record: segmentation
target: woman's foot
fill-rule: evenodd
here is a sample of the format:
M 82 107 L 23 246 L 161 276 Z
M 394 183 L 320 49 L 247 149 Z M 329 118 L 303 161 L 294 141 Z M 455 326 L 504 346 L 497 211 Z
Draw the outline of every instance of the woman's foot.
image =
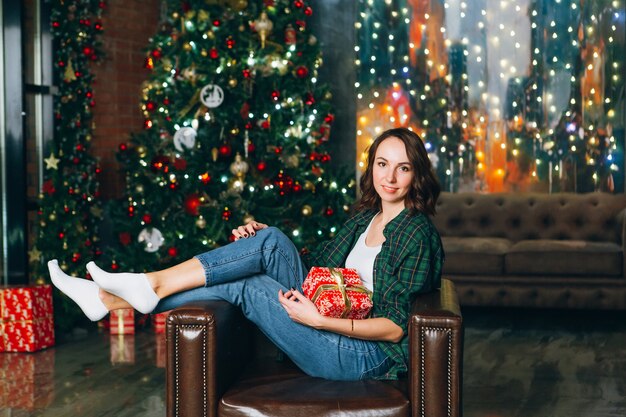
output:
M 143 314 L 147 314 L 152 312 L 160 300 L 160 299 L 152 287 L 146 275 L 142 273 L 109 273 L 100 269 L 94 262 L 88 262 L 87 268 L 95 282 L 104 290 L 125 300 L 134 308 Z
M 95 282 L 80 278 L 72 277 L 64 273 L 58 265 L 58 260 L 52 260 L 48 262 L 48 267 L 52 283 L 62 292 L 75 302 L 81 309 L 86 316 L 92 321 L 99 321 L 110 312 L 103 303 L 99 294 L 100 289 Z

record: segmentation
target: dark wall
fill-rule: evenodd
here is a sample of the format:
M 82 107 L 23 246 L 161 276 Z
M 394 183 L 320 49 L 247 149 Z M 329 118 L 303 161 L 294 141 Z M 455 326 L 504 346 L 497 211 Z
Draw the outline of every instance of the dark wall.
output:
M 355 25 L 358 2 L 341 0 L 311 0 L 310 4 L 314 12 L 312 19 L 312 28 L 322 46 L 323 56 L 323 65 L 320 71 L 320 81 L 328 85 L 333 93 L 332 101 L 335 109 L 335 121 L 331 133 L 331 148 L 334 165 L 355 169 L 356 165 L 356 97 L 355 88 L 356 76 L 354 64 Z

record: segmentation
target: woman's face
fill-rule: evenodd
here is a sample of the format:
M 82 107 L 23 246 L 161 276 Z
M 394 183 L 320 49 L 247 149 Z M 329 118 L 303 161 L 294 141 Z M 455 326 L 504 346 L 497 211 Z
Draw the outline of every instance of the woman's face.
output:
M 377 149 L 372 170 L 374 187 L 382 201 L 383 209 L 386 206 L 401 205 L 404 207 L 405 198 L 410 189 L 413 180 L 414 172 L 406 152 L 405 144 L 399 139 L 392 136 L 382 141 Z

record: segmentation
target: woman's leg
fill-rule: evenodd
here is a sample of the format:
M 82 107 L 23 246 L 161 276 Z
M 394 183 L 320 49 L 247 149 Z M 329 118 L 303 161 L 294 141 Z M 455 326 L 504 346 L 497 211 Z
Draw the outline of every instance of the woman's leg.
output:
M 375 342 L 351 338 L 334 333 L 319 330 L 297 323 L 290 319 L 278 299 L 278 290 L 288 291 L 288 286 L 283 285 L 270 276 L 259 274 L 240 280 L 178 293 L 162 300 L 154 311 L 165 311 L 193 301 L 208 300 L 225 300 L 241 308 L 245 316 L 259 327 L 264 334 L 307 374 L 334 380 L 354 380 L 378 376 L 383 374 L 388 370 L 391 363 Z
M 199 260 L 204 268 L 205 286 L 211 286 L 233 281 L 259 274 L 263 274 L 273 278 L 287 288 L 300 288 L 305 275 L 306 271 L 296 248 L 290 239 L 278 229 L 274 227 L 270 227 L 258 231 L 254 237 L 240 239 L 230 244 L 196 256 L 195 259 Z
M 287 287 L 300 289 L 305 274 L 305 270 L 296 248 L 287 236 L 275 227 L 258 230 L 254 237 L 239 240 L 225 246 L 206 252 L 180 264 L 164 270 L 144 274 L 128 273 L 109 273 L 100 269 L 92 261 L 86 265 L 95 282 L 103 289 L 127 301 L 140 312 L 147 313 L 152 311 L 160 299 L 176 293 L 202 286 L 209 286 L 231 281 L 262 273 L 272 277 Z

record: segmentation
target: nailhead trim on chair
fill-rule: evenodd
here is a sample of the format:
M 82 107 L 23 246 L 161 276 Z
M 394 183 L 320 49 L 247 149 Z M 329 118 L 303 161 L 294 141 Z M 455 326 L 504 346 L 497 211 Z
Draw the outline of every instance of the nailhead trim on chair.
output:
M 425 410 L 425 394 L 424 390 L 425 382 L 424 380 L 425 376 L 425 370 L 424 366 L 425 360 L 425 353 L 424 348 L 425 342 L 424 340 L 426 331 L 440 331 L 448 334 L 447 370 L 447 407 L 448 411 L 447 415 L 450 417 L 452 412 L 451 409 L 451 393 L 452 389 L 451 374 L 451 364 L 452 360 L 451 356 L 452 350 L 452 333 L 451 329 L 430 327 L 425 327 L 421 329 L 421 362 L 421 416 L 426 417 Z
M 203 367 L 203 405 L 204 409 L 203 416 L 207 417 L 207 383 L 206 358 L 207 336 L 206 327 L 201 325 L 183 325 L 177 324 L 175 331 L 175 358 L 176 380 L 175 388 L 176 396 L 176 416 L 179 416 L 179 342 L 178 340 L 180 328 L 200 329 L 202 331 L 203 339 L 202 345 Z

